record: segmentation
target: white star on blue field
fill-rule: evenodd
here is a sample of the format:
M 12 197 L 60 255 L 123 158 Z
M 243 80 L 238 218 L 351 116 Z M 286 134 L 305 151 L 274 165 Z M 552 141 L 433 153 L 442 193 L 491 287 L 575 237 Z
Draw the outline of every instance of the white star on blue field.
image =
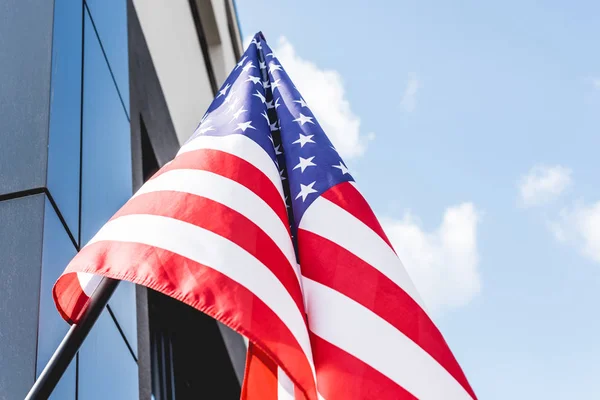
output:
M 231 87 L 223 86 L 217 96 L 228 102 L 227 121 L 247 136 L 264 129 L 292 131 L 283 147 L 294 151 L 282 176 L 299 183 L 285 200 L 296 208 L 309 203 L 323 188 L 322 170 L 335 180 L 354 180 L 379 218 L 480 400 L 529 400 L 600 399 L 600 131 L 600 2 L 519 1 L 491 2 L 327 1 L 294 1 L 236 0 L 236 8 L 247 45 L 256 31 L 263 31 L 269 45 L 262 44 L 265 60 L 242 59 L 234 68 L 242 70 L 256 107 L 289 109 L 291 114 L 276 121 L 236 102 Z M 198 133 L 214 134 L 209 115 L 199 127 Z M 288 88 L 281 66 L 298 88 Z M 274 98 L 266 99 L 264 85 L 269 85 Z M 332 145 L 315 132 L 322 127 Z M 277 142 L 272 158 L 282 157 Z M 263 82 L 261 72 L 269 73 L 270 82 Z

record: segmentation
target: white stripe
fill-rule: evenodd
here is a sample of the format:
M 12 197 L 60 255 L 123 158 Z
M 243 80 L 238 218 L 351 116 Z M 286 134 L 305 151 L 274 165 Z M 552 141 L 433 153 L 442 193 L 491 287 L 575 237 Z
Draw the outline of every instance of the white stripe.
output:
M 277 396 L 277 400 L 294 400 L 295 398 L 294 384 L 281 368 L 278 367 L 277 372 L 278 387 Z M 317 391 L 318 400 L 325 400 L 325 398 Z
M 102 275 L 91 274 L 89 273 L 77 272 L 77 276 L 78 280 L 83 292 L 89 297 L 91 297 L 98 286 L 102 279 Z
M 286 226 L 268 204 L 253 191 L 233 180 L 211 172 L 202 170 L 179 169 L 168 171 L 145 183 L 133 197 L 146 193 L 162 191 L 175 191 L 204 197 L 222 204 L 244 215 L 268 235 L 280 249 L 287 259 L 298 280 L 300 281 L 299 269 L 297 265 L 293 245 Z
M 285 199 L 281 179 L 275 163 L 263 148 L 251 139 L 244 135 L 240 134 L 232 134 L 224 136 L 200 136 L 181 147 L 177 155 L 196 150 L 205 149 L 220 150 L 241 158 L 252 164 L 266 175 L 270 179 L 277 189 L 283 199 Z
M 295 400 L 294 393 L 294 384 L 281 368 L 277 367 L 277 400 Z
M 300 345 L 314 371 L 309 338 L 302 314 L 284 286 L 271 271 L 250 254 L 234 243 L 210 231 L 176 219 L 152 215 L 126 215 L 110 221 L 91 239 L 90 244 L 102 241 L 117 241 L 143 244 L 167 250 L 209 267 L 223 274 L 247 289 L 268 306 L 291 332 Z
M 319 235 L 339 245 L 355 255 L 385 275 L 404 290 L 408 294 L 426 311 L 424 304 L 413 283 L 397 255 L 381 237 L 361 221 L 345 210 L 327 199 L 319 196 L 307 210 L 300 221 L 299 228 Z
M 308 302 L 309 329 L 320 337 L 362 361 L 389 378 L 421 400 L 473 400 L 465 390 L 443 367 L 424 350 L 390 324 L 360 304 L 330 288 L 307 278 L 303 278 L 303 283 Z

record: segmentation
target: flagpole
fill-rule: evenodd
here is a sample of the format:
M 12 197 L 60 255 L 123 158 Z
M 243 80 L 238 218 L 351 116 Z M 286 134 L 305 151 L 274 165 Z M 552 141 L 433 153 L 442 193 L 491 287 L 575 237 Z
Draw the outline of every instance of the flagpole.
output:
M 80 320 L 77 324 L 73 324 L 57 348 L 25 398 L 25 400 L 40 400 L 48 398 L 72 361 L 90 331 L 107 304 L 120 281 L 108 278 L 103 278 L 90 299 L 89 305 Z

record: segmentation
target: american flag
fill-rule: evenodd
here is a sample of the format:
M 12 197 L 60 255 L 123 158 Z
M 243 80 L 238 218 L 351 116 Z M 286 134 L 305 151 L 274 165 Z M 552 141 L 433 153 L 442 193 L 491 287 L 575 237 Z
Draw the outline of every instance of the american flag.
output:
M 182 146 L 175 159 L 158 171 L 118 212 L 73 259 L 53 289 L 58 310 L 68 322 L 78 322 L 102 276 L 131 281 L 174 297 L 217 319 L 250 339 L 242 396 L 246 400 L 319 399 L 476 399 L 474 392 L 437 327 L 433 323 L 407 273 L 367 202 L 358 190 L 347 167 L 261 34 L 257 34 L 217 95 L 192 137 Z

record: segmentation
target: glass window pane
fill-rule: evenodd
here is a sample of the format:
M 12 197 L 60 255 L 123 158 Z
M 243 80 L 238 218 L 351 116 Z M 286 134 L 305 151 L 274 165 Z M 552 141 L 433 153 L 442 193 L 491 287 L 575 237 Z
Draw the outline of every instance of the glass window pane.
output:
M 126 0 L 87 0 L 87 5 L 109 63 L 128 114 L 129 114 L 129 82 L 128 49 L 127 12 Z
M 85 20 L 85 45 L 84 88 L 82 153 L 83 151 L 82 178 L 82 192 L 81 239 L 83 244 L 87 243 L 100 228 L 128 199 L 132 193 L 132 186 L 130 128 L 106 63 L 87 14 Z
M 106 309 L 101 315 L 85 341 L 79 353 L 79 389 L 78 398 L 82 400 L 131 400 L 139 397 L 137 364 L 133 358 L 116 326 Z
M 51 93 L 49 132 L 48 165 L 48 187 L 50 192 L 74 237 L 78 238 L 79 224 L 79 198 L 81 87 L 82 39 L 82 24 L 83 18 L 82 3 L 68 0 L 55 0 L 52 58 Z
M 110 307 L 126 337 L 128 342 L 137 358 L 137 325 L 135 285 L 132 282 L 122 281 L 114 293 L 109 302 Z
M 86 244 L 109 218 L 128 200 L 132 193 L 132 170 L 130 129 L 129 122 L 123 109 L 114 83 L 87 13 L 85 19 L 84 95 L 83 112 L 82 160 L 82 186 L 81 243 Z M 125 283 L 120 285 L 109 303 L 131 346 L 137 351 L 136 311 L 134 286 Z
M 69 325 L 62 319 L 55 306 L 52 296 L 52 287 L 68 263 L 76 255 L 76 250 L 50 202 L 46 198 L 45 203 L 42 260 L 42 268 L 40 292 L 39 328 L 36 371 L 38 376 L 69 329 Z M 51 399 L 75 399 L 75 362 L 73 362 L 52 394 Z

